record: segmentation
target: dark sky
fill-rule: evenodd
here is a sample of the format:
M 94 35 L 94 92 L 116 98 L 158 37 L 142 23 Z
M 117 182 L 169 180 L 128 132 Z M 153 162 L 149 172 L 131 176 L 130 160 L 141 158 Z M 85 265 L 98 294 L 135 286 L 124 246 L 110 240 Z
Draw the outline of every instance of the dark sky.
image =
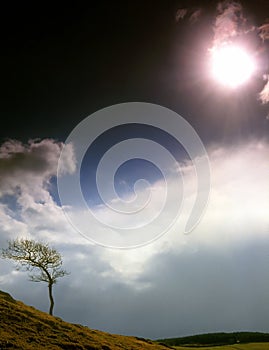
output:
M 5 19 L 2 66 L 5 78 L 3 86 L 5 103 L 1 108 L 7 122 L 7 130 L 2 136 L 20 137 L 22 133 L 26 136 L 47 136 L 64 138 L 73 126 L 83 118 L 100 108 L 124 101 L 157 100 L 161 92 L 154 92 L 156 80 L 160 80 L 160 70 L 167 69 L 169 57 L 166 52 L 170 49 L 171 32 L 173 21 L 173 12 L 170 6 L 155 5 L 151 2 L 147 4 L 126 2 L 110 3 L 97 2 L 86 5 L 57 7 L 46 5 L 42 8 L 24 4 L 15 9 L 10 6 L 2 15 Z M 164 94 L 168 93 L 162 88 Z M 154 76 L 158 71 L 158 77 Z
M 92 2 L 86 5 L 76 4 L 62 6 L 46 3 L 42 5 L 23 4 L 4 6 L 1 11 L 2 52 L 1 61 L 2 74 L 1 83 L 1 115 L 5 125 L 1 129 L 1 137 L 24 139 L 39 137 L 51 137 L 64 140 L 75 125 L 84 118 L 96 110 L 121 102 L 140 101 L 156 103 L 172 109 L 191 122 L 205 142 L 226 137 L 245 137 L 251 132 L 260 133 L 268 123 L 263 122 L 267 110 L 256 103 L 258 89 L 262 84 L 261 76 L 257 77 L 249 89 L 240 89 L 236 96 L 226 91 L 220 93 L 207 75 L 206 68 L 209 47 L 213 37 L 213 22 L 217 1 L 196 2 L 168 1 L 124 2 L 118 1 L 113 3 L 107 2 Z M 203 13 L 199 21 L 191 26 L 186 19 L 179 23 L 175 22 L 176 9 L 186 6 L 190 8 L 203 8 Z M 262 23 L 269 6 L 266 1 L 255 1 L 255 12 L 251 12 L 254 6 L 251 2 L 245 2 L 245 9 L 256 22 Z

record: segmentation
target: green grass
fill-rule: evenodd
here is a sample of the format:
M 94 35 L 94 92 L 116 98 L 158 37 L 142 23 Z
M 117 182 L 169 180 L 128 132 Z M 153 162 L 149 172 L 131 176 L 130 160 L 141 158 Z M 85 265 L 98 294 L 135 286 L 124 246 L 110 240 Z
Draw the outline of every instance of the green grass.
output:
M 231 346 L 226 349 L 241 349 L 243 345 L 243 349 L 247 348 L 245 344 L 266 344 L 266 348 L 269 349 L 269 333 L 253 332 L 246 332 L 235 332 L 229 333 L 221 332 L 215 333 L 199 334 L 195 335 L 176 338 L 160 339 L 159 342 L 174 347 L 181 347 L 185 348 L 189 347 L 199 347 L 204 349 L 208 348 L 210 349 L 214 347 L 214 349 L 224 349 L 224 345 Z
M 226 345 L 222 346 L 204 347 L 174 347 L 174 349 L 181 350 L 227 350 L 268 350 L 269 348 L 269 343 L 251 343 L 247 344 L 242 344 Z

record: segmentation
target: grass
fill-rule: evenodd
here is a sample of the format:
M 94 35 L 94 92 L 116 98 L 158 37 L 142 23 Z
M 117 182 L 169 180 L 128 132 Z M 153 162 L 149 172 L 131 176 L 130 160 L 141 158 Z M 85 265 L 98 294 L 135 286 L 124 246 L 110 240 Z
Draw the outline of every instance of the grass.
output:
M 42 312 L 13 299 L 9 294 L 0 291 L 0 350 L 10 349 L 33 350 L 43 349 L 56 350 L 62 349 L 71 350 L 115 350 L 119 349 L 124 350 L 168 350 L 169 346 L 162 345 L 150 340 L 141 338 L 117 335 L 90 329 L 84 326 L 65 322 L 59 318 L 51 316 L 46 313 Z M 201 347 L 175 346 L 169 349 L 187 350 L 269 350 L 269 343 L 239 343 L 233 345 Z
M 174 347 L 174 349 L 181 350 L 199 350 L 197 349 L 204 350 L 268 350 L 269 348 L 269 343 L 250 343 L 246 344 L 242 344 L 226 345 L 222 346 L 202 347 Z
M 152 350 L 161 350 L 168 349 L 167 347 L 157 344 L 152 341 L 140 338 L 109 334 L 101 331 L 93 330 L 81 325 L 72 324 L 65 322 L 59 318 L 51 316 L 34 308 L 15 300 L 8 294 L 0 291 L 0 349 L 16 349 L 31 350 L 42 349 L 91 350 L 114 350 L 118 349 L 135 350 L 139 349 Z
M 229 332 L 231 333 L 224 332 L 201 334 L 176 338 L 161 339 L 158 341 L 177 349 L 194 349 L 215 350 L 219 349 L 224 350 L 233 349 L 242 350 L 240 349 L 258 350 L 269 349 L 269 333 L 243 331 L 239 332 Z

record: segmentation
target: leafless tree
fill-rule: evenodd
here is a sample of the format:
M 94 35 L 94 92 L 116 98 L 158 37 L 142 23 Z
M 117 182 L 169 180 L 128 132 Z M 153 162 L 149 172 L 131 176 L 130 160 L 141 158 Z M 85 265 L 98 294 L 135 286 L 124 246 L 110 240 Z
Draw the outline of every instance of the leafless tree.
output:
M 46 243 L 42 243 L 26 239 L 16 239 L 8 242 L 8 248 L 2 250 L 2 258 L 11 259 L 17 262 L 17 268 L 28 271 L 29 273 L 30 280 L 34 282 L 39 282 L 43 281 L 48 283 L 50 305 L 49 314 L 53 316 L 54 300 L 52 290 L 53 285 L 56 283 L 57 279 L 68 274 L 68 272 L 62 268 L 62 258 L 60 253 L 56 250 L 52 248 Z

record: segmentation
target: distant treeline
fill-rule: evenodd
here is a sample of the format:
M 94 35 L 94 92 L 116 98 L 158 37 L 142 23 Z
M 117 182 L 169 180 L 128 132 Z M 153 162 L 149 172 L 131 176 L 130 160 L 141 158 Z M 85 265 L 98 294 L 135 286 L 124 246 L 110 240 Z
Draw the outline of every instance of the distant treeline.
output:
M 223 345 L 239 343 L 264 342 L 269 342 L 269 333 L 251 332 L 234 332 L 232 333 L 213 333 L 197 335 L 177 338 L 159 339 L 158 342 L 165 344 L 169 346 L 192 345 L 199 345 L 203 346 L 210 345 Z

